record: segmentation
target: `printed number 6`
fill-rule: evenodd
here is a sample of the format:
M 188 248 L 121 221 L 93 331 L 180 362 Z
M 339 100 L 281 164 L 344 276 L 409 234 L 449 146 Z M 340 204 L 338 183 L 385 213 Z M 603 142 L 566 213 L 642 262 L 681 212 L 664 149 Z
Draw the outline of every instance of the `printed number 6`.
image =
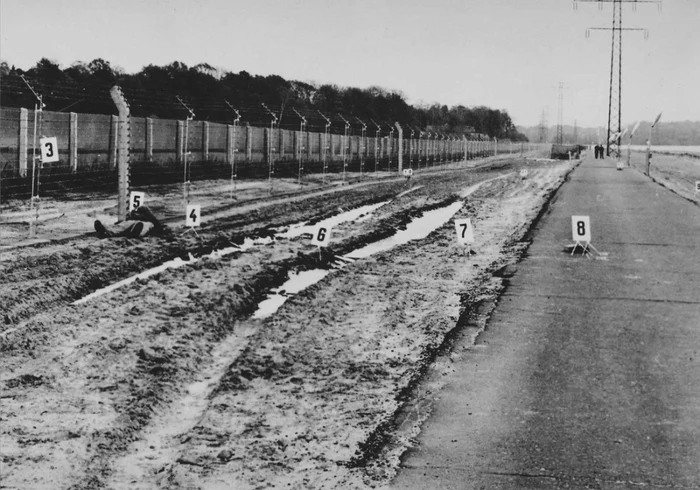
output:
M 327 232 L 326 228 L 320 227 L 322 228 L 319 228 L 317 236 L 317 241 L 322 242 L 325 240 L 326 232 Z
M 51 142 L 47 142 L 46 141 L 45 146 L 47 149 L 46 157 L 49 158 L 53 156 L 54 154 L 53 150 L 53 146 Z
M 585 231 L 585 222 L 583 221 L 578 221 L 577 224 L 577 234 L 580 236 L 585 236 L 586 232 Z
M 196 222 L 197 218 L 196 211 L 195 209 L 192 209 L 190 214 L 189 217 L 193 220 L 191 221 Z

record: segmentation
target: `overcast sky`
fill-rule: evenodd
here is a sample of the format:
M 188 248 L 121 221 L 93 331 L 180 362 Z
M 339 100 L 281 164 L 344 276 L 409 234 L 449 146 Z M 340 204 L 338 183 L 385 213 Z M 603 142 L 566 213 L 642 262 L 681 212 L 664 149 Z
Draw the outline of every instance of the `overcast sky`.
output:
M 611 27 L 612 3 L 606 3 L 601 11 L 595 3 L 580 3 L 576 11 L 573 0 L 81 0 L 0 0 L 0 59 L 25 70 L 45 56 L 66 68 L 76 61 L 88 62 L 100 57 L 132 74 L 148 64 L 161 65 L 180 60 L 189 66 L 205 62 L 228 71 L 263 75 L 276 74 L 288 79 L 360 87 L 375 85 L 403 92 L 410 104 L 482 105 L 507 110 L 517 125 L 536 126 L 546 108 L 550 125 L 557 123 L 558 83 L 564 81 L 564 123 L 585 126 L 607 125 L 611 37 L 610 31 L 592 31 L 589 40 L 585 37 L 587 27 Z M 663 121 L 700 120 L 700 0 L 664 0 L 660 13 L 655 4 L 640 4 L 636 11 L 627 3 L 623 13 L 623 26 L 649 28 L 649 40 L 640 32 L 623 33 L 623 124 L 652 119 L 663 109 Z

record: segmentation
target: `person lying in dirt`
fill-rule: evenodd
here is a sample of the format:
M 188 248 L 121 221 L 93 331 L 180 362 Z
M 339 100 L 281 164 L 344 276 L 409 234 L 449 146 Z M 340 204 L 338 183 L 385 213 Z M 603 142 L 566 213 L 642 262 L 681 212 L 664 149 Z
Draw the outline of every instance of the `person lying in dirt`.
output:
M 134 238 L 149 235 L 159 234 L 164 230 L 163 226 L 147 206 L 142 205 L 134 210 L 127 214 L 126 220 L 110 226 L 107 226 L 98 220 L 95 221 L 94 226 L 99 238 L 124 237 Z

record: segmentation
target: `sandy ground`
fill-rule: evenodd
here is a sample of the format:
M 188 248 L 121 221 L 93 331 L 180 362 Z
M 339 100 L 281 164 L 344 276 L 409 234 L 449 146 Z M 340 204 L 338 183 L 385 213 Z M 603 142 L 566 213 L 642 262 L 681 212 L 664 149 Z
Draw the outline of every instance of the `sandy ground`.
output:
M 137 240 L 100 240 L 91 235 L 0 252 L 4 325 L 0 325 L 1 483 L 5 488 L 367 488 L 385 485 L 423 417 L 396 422 L 433 355 L 480 301 L 496 295 L 500 285 L 493 272 L 516 259 L 526 245 L 520 241 L 545 202 L 576 162 L 526 162 L 522 159 L 498 159 L 476 169 L 457 165 L 408 180 L 398 179 L 261 205 L 253 211 L 225 214 L 201 229 L 200 236 L 174 234 Z M 355 261 L 341 258 L 363 246 L 395 235 L 423 214 L 453 206 L 457 211 L 427 236 Z M 357 207 L 384 202 L 369 214 L 334 226 L 331 245 L 322 251 L 311 245 L 307 234 L 285 239 L 280 234 L 295 223 L 320 221 Z M 251 316 L 261 301 L 297 271 L 318 269 L 328 272 L 322 280 L 288 299 L 275 314 L 261 320 Z M 99 288 L 177 257 L 184 259 L 196 259 L 77 305 L 72 302 Z M 453 218 L 471 217 L 476 235 L 473 255 L 457 243 Z M 259 238 L 258 245 L 236 249 L 247 238 Z M 211 251 L 235 248 L 224 257 Z
M 700 158 L 697 158 L 666 155 L 654 153 L 652 157 L 651 172 L 651 176 L 655 181 L 691 201 L 700 203 L 700 193 L 696 189 L 696 183 L 700 181 Z M 631 155 L 631 164 L 633 168 L 639 171 L 644 172 L 646 168 L 645 153 L 633 151 Z M 626 159 L 626 151 L 624 155 Z

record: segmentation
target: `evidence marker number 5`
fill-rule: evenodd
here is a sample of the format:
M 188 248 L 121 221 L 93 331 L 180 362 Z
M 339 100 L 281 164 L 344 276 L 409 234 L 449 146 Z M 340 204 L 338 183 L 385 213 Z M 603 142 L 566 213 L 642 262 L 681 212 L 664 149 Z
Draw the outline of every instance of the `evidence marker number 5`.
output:
M 462 219 L 456 219 L 454 222 L 457 235 L 457 239 L 460 245 L 471 245 L 474 241 L 474 232 L 472 224 L 470 218 L 464 218 Z
M 572 216 L 572 234 L 574 242 L 582 242 L 591 243 L 590 216 Z
M 134 211 L 141 206 L 144 202 L 145 198 L 145 192 L 131 191 L 129 199 L 129 207 L 128 212 Z

